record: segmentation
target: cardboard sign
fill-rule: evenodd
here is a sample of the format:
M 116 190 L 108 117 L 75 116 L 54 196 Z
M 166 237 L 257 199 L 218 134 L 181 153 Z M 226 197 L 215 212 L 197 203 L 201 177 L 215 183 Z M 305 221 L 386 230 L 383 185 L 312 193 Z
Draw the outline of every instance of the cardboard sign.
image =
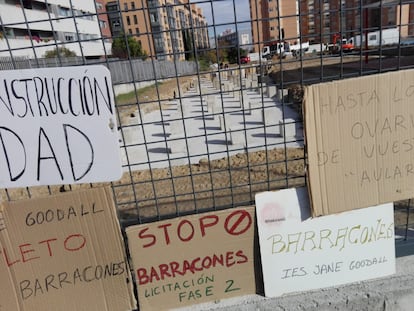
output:
M 357 208 L 366 207 L 414 197 L 414 162 L 413 158 L 414 148 L 414 70 L 399 71 L 309 86 L 305 93 L 305 110 L 306 138 L 308 149 L 309 171 L 309 185 L 314 216 L 325 215 Z
M 225 298 L 255 293 L 254 260 L 253 256 L 254 230 L 254 207 L 248 207 L 195 215 L 143 225 L 139 225 L 127 228 L 126 232 L 134 271 L 138 288 L 138 299 L 141 310 L 165 310 Z
M 120 179 L 122 172 L 113 94 L 110 73 L 105 66 L 83 66 L 81 67 L 49 68 L 24 70 L 0 71 L 0 188 L 6 188 L 45 185 L 82 183 L 112 181 Z
M 276 297 L 288 293 L 316 289 L 385 276 L 395 274 L 395 252 L 393 210 L 393 204 L 388 204 L 322 217 L 305 219 L 310 215 L 310 210 L 306 188 L 299 188 L 256 194 L 256 200 L 257 218 L 264 283 L 265 295 L 269 297 Z
M 0 310 L 72 310 L 94 310 L 123 311 L 133 309 L 136 305 L 131 287 L 131 277 L 127 263 L 119 225 L 116 218 L 111 190 L 106 188 L 95 188 L 42 198 L 4 203 L 0 210 L 2 219 L 0 230 Z

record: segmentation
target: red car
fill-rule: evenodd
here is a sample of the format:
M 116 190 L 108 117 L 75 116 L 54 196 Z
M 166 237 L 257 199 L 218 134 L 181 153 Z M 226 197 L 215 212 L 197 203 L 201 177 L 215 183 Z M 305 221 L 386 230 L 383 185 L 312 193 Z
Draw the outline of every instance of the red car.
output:
M 250 62 L 250 57 L 248 56 L 241 56 L 240 59 L 240 64 L 246 64 Z

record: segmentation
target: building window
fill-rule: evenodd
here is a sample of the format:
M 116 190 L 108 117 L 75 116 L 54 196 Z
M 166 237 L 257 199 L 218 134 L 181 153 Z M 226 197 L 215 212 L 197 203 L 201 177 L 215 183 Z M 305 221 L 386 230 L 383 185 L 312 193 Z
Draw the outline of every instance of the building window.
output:
M 97 2 L 95 2 L 96 4 L 96 8 L 99 10 L 103 9 L 103 5 L 101 3 Z
M 150 18 L 152 23 L 154 23 L 158 21 L 157 18 L 157 14 L 155 13 L 151 13 Z
M 59 15 L 62 16 L 71 16 L 72 14 L 71 15 L 71 10 L 67 8 L 59 7 Z
M 128 27 L 130 24 L 131 26 L 130 16 L 127 16 L 126 19 Z
M 133 16 L 134 22 L 135 25 L 139 23 L 138 22 L 137 15 L 135 15 Z
M 75 37 L 74 34 L 70 33 L 65 33 L 64 36 L 65 36 L 65 40 L 68 41 L 75 41 Z
M 131 4 L 131 9 L 134 10 L 135 10 L 135 2 L 132 1 Z
M 396 18 L 396 12 L 395 7 L 391 8 L 388 8 L 388 25 L 396 25 L 395 16 Z
M 136 34 L 140 34 L 140 32 L 139 28 L 135 28 Z
M 133 33 L 131 28 L 129 29 L 128 30 L 129 34 L 132 35 Z
M 124 6 L 124 10 L 127 11 L 128 11 L 128 5 L 125 1 Z
M 99 20 L 100 28 L 107 28 L 107 22 L 102 20 Z

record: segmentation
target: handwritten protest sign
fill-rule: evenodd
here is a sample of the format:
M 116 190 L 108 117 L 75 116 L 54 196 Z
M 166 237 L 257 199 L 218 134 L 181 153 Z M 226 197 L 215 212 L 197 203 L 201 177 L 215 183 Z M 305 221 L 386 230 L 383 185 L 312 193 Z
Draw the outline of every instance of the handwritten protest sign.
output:
M 50 68 L 24 70 L 0 71 L 0 177 L 0 187 L 6 188 L 42 185 L 83 183 L 118 180 L 122 174 L 116 116 L 110 74 L 104 66 L 82 66 L 80 67 Z
M 386 276 L 395 273 L 395 245 L 394 238 L 393 205 L 387 204 L 316 218 L 308 218 L 310 211 L 306 188 L 287 189 L 276 192 L 265 192 L 256 195 L 256 202 L 257 218 L 264 283 L 265 295 L 269 297 L 276 297 L 288 293 L 315 289 Z
M 410 198 L 414 196 L 414 104 L 414 70 L 403 70 L 401 71 L 343 80 L 309 86 L 305 93 L 305 118 L 309 165 L 309 185 L 312 201 L 313 215 L 318 216 Z
M 127 228 L 127 237 L 138 288 L 138 298 L 141 310 L 163 310 L 225 298 L 255 293 L 254 265 L 253 261 L 254 207 L 248 207 L 195 215 L 144 225 L 140 225 Z
M 4 220 L 0 233 L 0 300 L 3 310 L 95 310 L 122 311 L 134 309 L 135 305 L 131 287 L 131 277 L 127 263 L 120 230 L 116 217 L 111 190 L 106 188 L 93 188 L 49 197 L 13 202 L 5 202 L 0 209 Z

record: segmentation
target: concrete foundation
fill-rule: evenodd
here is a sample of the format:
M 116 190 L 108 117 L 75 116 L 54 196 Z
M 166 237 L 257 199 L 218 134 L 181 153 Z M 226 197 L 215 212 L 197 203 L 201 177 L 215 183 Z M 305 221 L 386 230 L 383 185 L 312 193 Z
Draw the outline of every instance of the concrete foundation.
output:
M 251 88 L 258 88 L 259 86 L 259 84 L 257 80 L 251 80 Z
M 216 105 L 216 97 L 213 95 L 211 95 L 207 97 L 207 111 L 210 113 L 212 113 L 214 109 L 213 107 Z
M 252 106 L 250 101 L 244 100 L 242 103 L 244 113 L 250 115 L 252 114 Z
M 221 102 L 217 101 L 215 101 L 213 106 L 212 107 L 212 113 L 216 114 L 219 113 L 223 112 L 223 108 Z
M 182 120 L 172 120 L 174 121 L 169 121 L 169 129 L 171 136 L 169 137 L 177 137 L 181 135 L 182 138 L 184 131 L 184 126 Z
M 234 145 L 238 145 L 245 146 L 246 144 L 244 133 L 244 131 L 242 130 L 237 131 L 237 130 L 230 128 L 229 127 L 227 134 L 227 136 L 229 140 L 229 144 Z
M 279 123 L 279 128 L 283 123 L 284 122 L 280 121 L 278 123 L 277 110 L 276 108 L 265 108 L 267 109 L 260 110 L 258 110 L 262 112 L 262 121 L 266 126 L 271 125 L 278 125 Z M 291 119 L 287 119 L 285 120 L 289 120 Z
M 225 131 L 225 122 L 224 117 L 223 115 L 219 115 L 218 117 L 219 121 L 219 126 L 221 131 Z
M 296 137 L 296 124 L 294 119 L 288 118 L 289 119 L 280 120 L 279 123 L 279 133 L 284 137 Z
M 280 101 L 282 101 L 284 97 L 286 97 L 288 94 L 288 89 L 278 89 L 277 91 L 276 98 Z
M 214 79 L 213 83 L 213 87 L 218 90 L 220 90 L 220 82 L 218 78 Z
M 187 152 L 187 148 L 185 139 L 178 139 L 183 137 L 178 135 L 171 135 L 167 143 L 170 153 L 185 153 Z
M 267 97 L 271 98 L 276 95 L 277 91 L 277 89 L 276 85 L 268 85 L 267 88 Z

